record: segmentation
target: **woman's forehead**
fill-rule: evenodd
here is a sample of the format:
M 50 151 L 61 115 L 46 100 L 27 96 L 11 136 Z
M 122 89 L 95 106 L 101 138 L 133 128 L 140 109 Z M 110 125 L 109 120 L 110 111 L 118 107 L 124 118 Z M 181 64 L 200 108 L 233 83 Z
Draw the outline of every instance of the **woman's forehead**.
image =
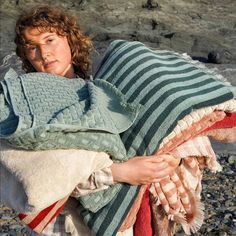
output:
M 30 27 L 26 28 L 23 32 L 23 34 L 26 40 L 41 39 L 45 38 L 52 35 L 57 35 L 57 33 L 55 29 L 54 32 L 51 28 L 51 30 L 49 29 L 34 27 L 36 28 L 32 27 Z

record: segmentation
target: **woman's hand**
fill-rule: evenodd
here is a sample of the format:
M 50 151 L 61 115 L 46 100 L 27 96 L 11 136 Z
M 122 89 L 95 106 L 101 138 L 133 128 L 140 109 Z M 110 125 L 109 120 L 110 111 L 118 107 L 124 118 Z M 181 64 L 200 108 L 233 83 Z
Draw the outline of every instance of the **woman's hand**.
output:
M 124 182 L 133 185 L 148 184 L 154 182 L 158 182 L 162 178 L 170 174 L 178 165 L 180 161 L 169 155 L 164 154 L 164 155 L 155 156 L 143 157 L 138 156 L 128 160 L 128 161 L 121 163 L 114 163 L 111 167 L 113 178 L 115 182 Z

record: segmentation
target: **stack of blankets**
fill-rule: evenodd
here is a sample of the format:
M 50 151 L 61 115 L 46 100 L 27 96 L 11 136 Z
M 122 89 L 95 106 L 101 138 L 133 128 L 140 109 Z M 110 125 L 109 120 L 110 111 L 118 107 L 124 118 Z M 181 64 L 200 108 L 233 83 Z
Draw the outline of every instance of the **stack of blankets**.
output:
M 92 81 L 86 82 L 78 78 L 72 80 L 68 80 L 62 77 L 43 73 L 33 73 L 19 76 L 11 70 L 1 83 L 0 92 L 0 119 L 1 139 L 11 144 L 13 148 L 32 150 L 45 150 L 77 149 L 105 153 L 115 162 L 124 161 L 135 156 L 146 156 L 157 154 L 169 153 L 181 145 L 202 134 L 214 137 L 219 136 L 219 132 L 230 133 L 235 132 L 236 97 L 236 88 L 224 82 L 220 76 L 194 61 L 187 56 L 164 50 L 153 50 L 138 42 L 129 42 L 122 40 L 116 40 L 109 46 L 99 67 Z M 105 190 L 89 194 L 79 199 L 80 204 L 77 210 L 89 228 L 97 235 L 116 235 L 119 229 L 131 227 L 143 199 L 148 199 L 144 193 L 148 186 L 131 186 L 127 184 L 116 184 Z M 1 165 L 6 171 L 4 176 L 13 177 L 23 186 L 29 186 L 29 179 L 24 180 L 25 173 L 10 161 L 6 150 L 1 157 Z M 22 203 L 23 207 L 18 207 L 17 210 L 28 214 L 43 210 L 42 205 L 38 208 L 33 207 L 33 203 L 27 202 L 29 198 L 25 196 Z M 192 159 L 186 159 L 180 165 L 189 164 L 193 170 L 198 163 L 202 164 L 204 160 L 192 163 Z M 63 199 L 62 206 L 73 189 L 73 184 L 57 200 Z M 14 200 L 9 204 L 13 190 L 1 200 L 14 208 Z M 198 226 L 187 227 L 185 222 L 180 221 L 188 234 Z M 172 179 L 176 186 L 183 180 L 173 173 Z M 172 221 L 178 219 L 166 210 L 165 214 L 169 216 L 168 220 Z M 157 195 L 155 200 L 165 209 L 161 197 Z M 105 158 L 103 162 L 105 167 L 109 165 L 109 158 Z M 54 183 L 61 185 L 52 175 L 49 179 L 54 179 Z M 208 167 L 216 168 L 216 164 L 209 163 Z M 54 202 L 49 202 L 45 207 L 49 207 Z M 127 220 L 127 216 L 131 216 L 132 220 Z M 230 141 L 236 141 L 233 136 Z M 27 215 L 22 214 L 22 220 Z M 56 167 L 52 163 L 52 170 Z M 6 185 L 2 185 L 3 191 Z

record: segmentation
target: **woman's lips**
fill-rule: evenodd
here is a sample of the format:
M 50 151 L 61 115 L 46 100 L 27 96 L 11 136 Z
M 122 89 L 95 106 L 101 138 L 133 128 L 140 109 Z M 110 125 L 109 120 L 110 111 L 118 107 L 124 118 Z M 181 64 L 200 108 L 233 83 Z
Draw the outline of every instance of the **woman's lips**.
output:
M 44 63 L 44 67 L 47 68 L 53 66 L 56 62 L 57 61 L 52 61 L 50 62 Z

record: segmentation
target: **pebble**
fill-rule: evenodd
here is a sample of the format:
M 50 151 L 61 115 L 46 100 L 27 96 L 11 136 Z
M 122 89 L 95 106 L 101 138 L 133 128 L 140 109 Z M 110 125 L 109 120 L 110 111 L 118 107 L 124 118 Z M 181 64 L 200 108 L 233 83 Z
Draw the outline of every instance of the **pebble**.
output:
M 236 155 L 231 155 L 230 157 L 229 155 L 228 162 L 229 164 L 233 164 L 236 163 Z
M 216 51 L 211 51 L 208 55 L 208 62 L 210 63 L 221 64 L 222 63 L 221 60 L 221 56 L 220 52 Z
M 8 227 L 12 230 L 14 230 L 18 231 L 22 229 L 24 227 L 21 225 L 14 224 L 16 225 L 10 225 L 10 227 Z
M 7 215 L 3 215 L 2 217 L 1 215 L 1 220 L 11 220 L 12 218 L 12 216 Z
M 228 170 L 228 172 L 227 170 L 225 174 L 228 175 L 234 175 L 236 173 L 234 171 L 230 170 Z
M 232 218 L 232 214 L 229 213 L 225 215 L 224 218 L 224 219 L 228 219 Z
M 225 202 L 225 206 L 228 207 L 232 206 L 233 203 L 232 200 L 226 200 Z
M 225 232 L 221 232 L 220 231 L 219 236 L 227 236 L 229 235 Z
M 231 235 L 235 235 L 234 236 L 236 235 L 236 227 L 234 227 L 231 229 L 230 230 Z

